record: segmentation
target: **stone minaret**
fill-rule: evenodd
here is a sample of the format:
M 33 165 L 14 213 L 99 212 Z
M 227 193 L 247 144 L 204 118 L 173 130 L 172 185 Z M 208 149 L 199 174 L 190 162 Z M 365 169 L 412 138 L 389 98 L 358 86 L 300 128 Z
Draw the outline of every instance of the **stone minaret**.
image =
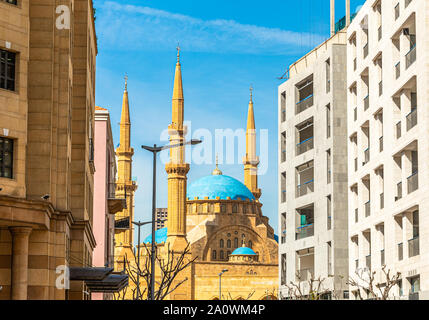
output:
M 134 153 L 134 149 L 131 146 L 131 142 L 130 131 L 131 127 L 127 85 L 127 77 L 125 77 L 125 87 L 123 97 L 121 118 L 120 125 L 120 146 L 116 149 L 117 163 L 116 197 L 119 198 L 126 199 L 126 203 L 127 207 L 121 212 L 116 214 L 115 219 L 117 223 L 121 221 L 120 225 L 128 225 L 128 227 L 115 229 L 115 260 L 122 264 L 123 254 L 127 249 L 132 250 L 133 240 L 133 227 L 132 222 L 134 218 L 134 194 L 137 188 L 137 184 L 132 179 L 132 157 Z M 127 218 L 129 223 L 125 221 Z
M 187 175 L 190 167 L 185 162 L 185 146 L 170 149 L 170 161 L 166 166 L 166 171 L 168 175 L 168 219 L 167 223 L 168 233 L 167 241 L 173 251 L 181 251 L 187 246 L 186 233 L 186 209 Z M 180 49 L 178 47 L 172 103 L 172 123 L 169 125 L 168 130 L 170 137 L 170 144 L 173 145 L 184 143 L 187 128 L 183 126 L 184 116 L 184 101 L 181 70 L 180 59 Z
M 258 201 L 261 195 L 261 191 L 258 187 L 258 173 L 259 157 L 256 156 L 256 134 L 254 114 L 253 105 L 253 99 L 252 94 L 253 88 L 250 88 L 250 100 L 248 110 L 247 124 L 246 137 L 246 155 L 243 160 L 244 168 L 244 180 L 245 184 L 248 188 L 253 194 Z

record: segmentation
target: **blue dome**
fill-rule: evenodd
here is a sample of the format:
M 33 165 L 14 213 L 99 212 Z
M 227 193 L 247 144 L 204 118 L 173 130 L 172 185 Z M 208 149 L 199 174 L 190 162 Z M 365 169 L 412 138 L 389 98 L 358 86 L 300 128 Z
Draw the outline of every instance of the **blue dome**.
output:
M 155 232 L 155 243 L 165 243 L 167 239 L 167 228 L 163 228 L 158 230 Z M 145 238 L 144 243 L 149 244 L 153 243 L 152 242 L 152 234 L 149 235 L 149 236 Z
M 245 247 L 240 247 L 233 251 L 234 252 L 230 255 L 256 255 L 256 254 L 251 248 Z
M 227 200 L 227 196 L 231 198 L 231 200 L 236 200 L 239 198 L 244 201 L 247 200 L 255 200 L 255 198 L 248 188 L 244 184 L 237 180 L 231 177 L 223 175 L 210 175 L 212 176 L 207 176 L 200 179 L 191 184 L 188 188 L 187 197 L 190 200 L 194 200 L 197 196 L 199 200 L 203 200 L 207 197 L 211 200 L 216 200 L 217 196 L 222 200 Z

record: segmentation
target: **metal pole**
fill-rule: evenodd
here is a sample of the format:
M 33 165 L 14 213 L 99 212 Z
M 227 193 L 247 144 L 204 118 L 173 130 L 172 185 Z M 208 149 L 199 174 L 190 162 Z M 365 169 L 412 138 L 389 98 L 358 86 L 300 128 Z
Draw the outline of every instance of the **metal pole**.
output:
M 219 274 L 219 300 L 221 300 L 221 280 L 222 274 Z
M 138 270 L 137 277 L 137 300 L 140 300 L 140 231 L 141 223 L 139 220 L 138 229 L 138 242 L 137 253 L 138 251 L 137 264 L 138 268 L 136 269 Z
M 156 199 L 156 160 L 157 152 L 156 150 L 157 146 L 155 143 L 154 147 L 153 156 L 153 187 L 152 210 L 152 234 L 151 257 L 151 300 L 156 300 L 154 299 L 155 291 L 155 233 Z

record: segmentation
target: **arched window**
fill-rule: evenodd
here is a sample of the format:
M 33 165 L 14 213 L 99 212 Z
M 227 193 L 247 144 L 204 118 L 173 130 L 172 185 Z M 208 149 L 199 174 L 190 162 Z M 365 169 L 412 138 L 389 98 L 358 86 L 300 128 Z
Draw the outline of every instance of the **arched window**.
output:
M 220 205 L 221 213 L 226 213 L 226 205 L 225 204 L 222 204 Z
M 234 248 L 238 248 L 238 238 L 235 238 L 234 241 Z
M 231 248 L 231 241 L 229 238 L 227 241 L 227 248 Z
M 216 260 L 217 258 L 216 250 L 213 250 L 212 253 L 212 260 Z
M 248 246 L 249 248 L 253 248 L 253 244 L 251 240 L 248 241 Z
M 222 239 L 220 239 L 220 248 L 224 248 L 224 240 Z
M 220 260 L 224 260 L 224 252 L 222 249 L 220 252 Z
M 232 212 L 235 213 L 239 212 L 238 211 L 238 207 L 237 204 L 233 204 L 232 208 Z

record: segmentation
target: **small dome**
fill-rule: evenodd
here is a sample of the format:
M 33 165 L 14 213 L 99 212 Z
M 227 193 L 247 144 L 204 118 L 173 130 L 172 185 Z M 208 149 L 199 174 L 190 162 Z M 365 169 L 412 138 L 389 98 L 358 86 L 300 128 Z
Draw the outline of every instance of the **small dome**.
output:
M 207 176 L 200 179 L 191 184 L 188 188 L 187 194 L 187 198 L 192 201 L 196 198 L 203 200 L 207 198 L 210 200 L 216 200 L 218 197 L 222 200 L 227 200 L 228 196 L 232 200 L 238 200 L 239 198 L 244 201 L 249 200 L 255 200 L 255 198 L 248 188 L 244 184 L 237 180 L 231 177 L 223 175 L 210 175 L 212 176 Z
M 158 230 L 155 232 L 155 243 L 165 243 L 167 239 L 167 228 L 163 228 Z M 144 243 L 149 244 L 153 243 L 152 242 L 152 234 L 149 235 L 149 236 L 145 238 Z
M 253 256 L 257 255 L 253 249 L 246 247 L 240 247 L 233 251 L 231 255 L 251 255 Z

